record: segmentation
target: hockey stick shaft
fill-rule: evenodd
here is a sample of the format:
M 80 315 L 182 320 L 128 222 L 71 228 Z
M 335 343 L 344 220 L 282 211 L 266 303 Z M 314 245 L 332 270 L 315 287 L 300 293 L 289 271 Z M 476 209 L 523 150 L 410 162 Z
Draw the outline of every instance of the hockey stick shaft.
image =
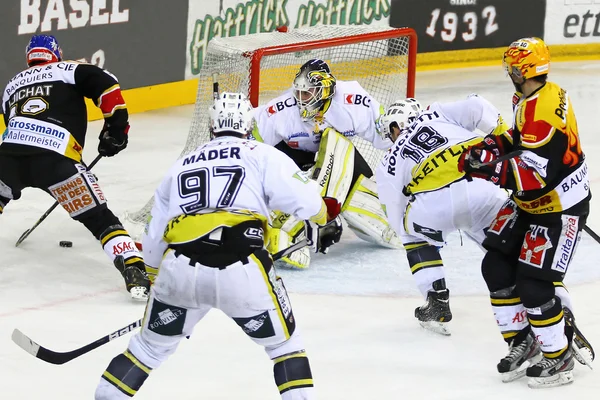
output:
M 15 247 L 17 247 L 41 224 L 60 203 L 56 201 L 37 221 L 33 226 L 25 231 L 20 237 L 15 244 Z M 102 157 L 101 155 L 98 155 L 86 169 L 91 170 L 92 168 Z
M 475 160 L 469 161 L 470 165 L 474 168 L 479 168 L 485 166 L 494 165 L 507 160 L 520 156 L 524 151 L 525 150 L 516 150 L 516 151 L 508 153 L 495 159 L 491 161 L 482 163 L 478 161 Z
M 584 231 L 593 238 L 596 242 L 600 244 L 600 236 L 592 230 L 589 226 L 585 225 L 583 228 Z
M 66 352 L 56 352 L 42 346 L 31 339 L 19 330 L 15 329 L 12 334 L 12 341 L 24 350 L 37 358 L 52 364 L 60 365 L 70 361 L 114 340 L 131 332 L 135 329 L 141 327 L 142 318 L 125 327 L 110 333 L 95 341 L 77 349 Z M 305 239 L 273 255 L 272 258 L 274 261 L 286 256 L 299 249 L 309 245 L 309 241 Z

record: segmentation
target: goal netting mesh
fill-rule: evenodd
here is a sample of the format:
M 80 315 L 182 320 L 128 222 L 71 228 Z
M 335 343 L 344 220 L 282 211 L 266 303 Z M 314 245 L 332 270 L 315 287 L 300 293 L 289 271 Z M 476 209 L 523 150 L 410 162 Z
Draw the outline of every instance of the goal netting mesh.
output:
M 209 140 L 208 123 L 208 109 L 213 103 L 213 80 L 217 78 L 220 92 L 244 92 L 255 107 L 265 103 L 289 89 L 300 66 L 308 60 L 316 58 L 324 60 L 329 64 L 333 75 L 339 80 L 356 80 L 374 98 L 386 107 L 395 100 L 414 96 L 414 80 L 416 49 L 416 35 L 412 29 L 353 25 L 349 26 L 324 25 L 291 30 L 287 32 L 274 32 L 253 34 L 245 36 L 212 39 L 209 43 L 204 61 L 198 79 L 198 89 L 194 112 L 189 134 L 181 155 L 186 155 Z M 152 207 L 153 198 L 141 210 L 126 213 L 124 219 L 133 237 L 139 237 Z M 373 169 L 384 153 L 360 138 L 354 137 L 354 144 Z

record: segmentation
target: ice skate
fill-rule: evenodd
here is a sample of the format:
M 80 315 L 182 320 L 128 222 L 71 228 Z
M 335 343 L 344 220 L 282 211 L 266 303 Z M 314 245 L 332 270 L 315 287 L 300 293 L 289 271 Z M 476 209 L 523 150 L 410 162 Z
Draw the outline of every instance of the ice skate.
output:
M 585 365 L 592 369 L 592 362 L 595 358 L 595 354 L 593 348 L 587 339 L 583 335 L 575 323 L 575 319 L 571 310 L 566 307 L 563 307 L 564 316 L 566 327 L 566 329 L 572 329 L 572 347 L 573 355 L 577 361 L 583 365 Z
M 444 278 L 434 282 L 433 285 L 434 290 L 427 293 L 427 300 L 425 304 L 415 309 L 415 317 L 418 319 L 421 326 L 426 329 L 439 334 L 448 336 L 451 334 L 449 328 L 448 323 L 452 318 L 452 314 L 449 305 L 449 291 L 445 286 Z
M 143 263 L 134 263 L 129 266 L 125 265 L 122 255 L 115 258 L 114 263 L 116 267 L 121 273 L 125 281 L 126 287 L 131 296 L 134 300 L 146 301 L 148 298 L 151 282 L 145 272 Z
M 509 346 L 509 353 L 505 357 L 501 359 L 497 366 L 498 371 L 501 375 L 503 383 L 510 382 L 520 378 L 525 375 L 528 367 L 538 362 L 542 357 L 540 346 L 531 333 L 530 332 L 520 344 L 514 344 L 514 339 Z
M 574 358 L 570 346 L 562 355 L 556 358 L 548 358 L 544 357 L 535 364 L 527 368 L 526 374 L 529 378 L 528 386 L 531 388 L 547 388 L 565 385 L 573 382 Z

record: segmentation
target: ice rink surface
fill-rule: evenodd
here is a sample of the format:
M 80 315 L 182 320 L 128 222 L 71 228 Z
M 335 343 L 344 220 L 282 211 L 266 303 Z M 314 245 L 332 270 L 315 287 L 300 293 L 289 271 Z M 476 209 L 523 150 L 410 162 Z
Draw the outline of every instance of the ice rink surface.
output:
M 404 252 L 375 248 L 346 231 L 341 243 L 332 248 L 328 256 L 316 256 L 309 271 L 281 271 L 291 296 L 298 325 L 304 337 L 320 399 L 421 399 L 444 400 L 599 399 L 600 383 L 597 373 L 576 364 L 574 385 L 554 389 L 528 390 L 525 379 L 502 385 L 494 365 L 507 352 L 493 317 L 479 269 L 482 252 L 465 238 L 463 246 L 458 235 L 453 235 L 443 252 L 454 317 L 449 338 L 422 331 L 413 317 L 413 308 L 423 303 L 410 275 Z M 17 327 L 47 348 L 68 352 L 142 317 L 144 305 L 130 301 L 121 278 L 92 236 L 59 208 L 18 248 L 13 247 L 20 234 L 37 220 L 54 201 L 43 192 L 28 189 L 20 201 L 9 204 L 0 222 L 0 400 L 60 399 L 69 400 L 92 399 L 97 381 L 110 360 L 128 346 L 126 336 L 64 365 L 54 366 L 33 358 L 10 341 L 11 331 Z M 213 311 L 198 325 L 196 331 L 163 366 L 154 371 L 136 397 L 142 399 L 279 399 L 272 375 L 272 362 L 244 334 L 218 311 Z M 129 148 L 114 158 L 101 160 L 94 170 L 115 213 L 140 209 L 183 147 L 194 107 L 183 107 L 132 115 Z M 589 167 L 593 191 L 600 190 L 600 127 L 600 62 L 553 63 L 550 78 L 568 90 L 574 106 Z M 417 73 L 417 96 L 424 105 L 434 101 L 453 101 L 475 92 L 489 99 L 510 121 L 512 85 L 500 67 Z M 599 263 L 600 245 L 585 234 L 566 279 L 572 295 L 579 326 L 594 345 L 600 350 Z M 95 158 L 100 121 L 90 125 L 85 157 L 88 162 Z M 600 233 L 600 198 L 595 197 L 588 225 Z M 59 248 L 59 240 L 73 240 L 74 248 Z

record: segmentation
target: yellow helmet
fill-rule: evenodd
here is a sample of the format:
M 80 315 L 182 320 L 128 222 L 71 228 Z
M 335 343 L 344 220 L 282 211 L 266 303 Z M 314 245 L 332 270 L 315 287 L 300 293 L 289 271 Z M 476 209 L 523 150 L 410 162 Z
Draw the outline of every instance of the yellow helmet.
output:
M 503 63 L 504 67 L 509 74 L 519 76 L 528 79 L 549 73 L 550 63 L 550 55 L 548 47 L 541 38 L 534 37 L 530 37 L 517 40 L 510 44 L 503 57 Z

